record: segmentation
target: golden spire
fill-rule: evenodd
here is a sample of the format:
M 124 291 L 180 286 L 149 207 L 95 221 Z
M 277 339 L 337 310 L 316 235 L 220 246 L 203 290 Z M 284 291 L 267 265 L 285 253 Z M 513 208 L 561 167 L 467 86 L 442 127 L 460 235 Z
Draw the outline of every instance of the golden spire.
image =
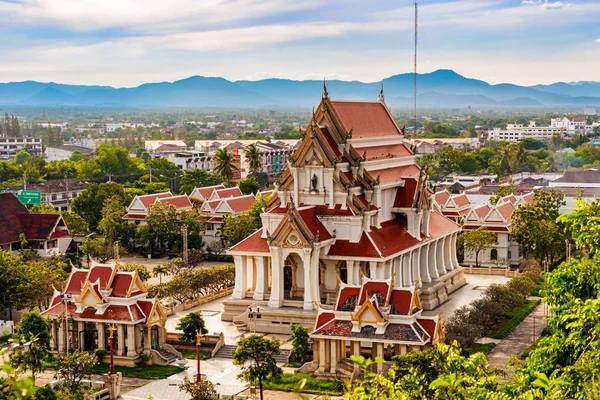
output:
M 202 335 L 201 330 L 197 330 L 196 335 L 196 345 L 199 346 L 201 345 L 201 339 Z
M 109 332 L 109 339 L 113 339 L 113 335 L 114 333 L 117 329 L 114 323 L 112 324 L 110 324 L 108 328 Z

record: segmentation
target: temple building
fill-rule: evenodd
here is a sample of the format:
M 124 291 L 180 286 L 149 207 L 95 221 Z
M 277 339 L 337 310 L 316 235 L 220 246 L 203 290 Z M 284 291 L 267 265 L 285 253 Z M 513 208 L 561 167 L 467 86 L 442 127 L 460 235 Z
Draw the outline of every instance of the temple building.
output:
M 335 304 L 341 283 L 353 286 L 361 284 L 361 273 L 371 280 L 387 280 L 395 274 L 395 287 L 412 288 L 417 284 L 423 309 L 430 310 L 444 302 L 449 294 L 465 284 L 464 274 L 456 259 L 456 239 L 460 226 L 432 208 L 432 191 L 424 174 L 416 163 L 413 151 L 403 143 L 403 134 L 394 121 L 381 93 L 377 101 L 331 101 L 324 84 L 322 100 L 316 109 L 308 126 L 301 134 L 301 143 L 289 160 L 289 165 L 277 181 L 275 192 L 261 215 L 263 228 L 227 250 L 235 259 L 236 281 L 232 298 L 224 301 L 225 309 L 221 319 L 233 321 L 241 326 L 251 324 L 255 331 L 289 333 L 289 324 L 299 322 L 313 327 L 317 304 Z M 249 308 L 260 307 L 261 320 L 249 321 Z
M 68 348 L 91 352 L 99 350 L 109 352 L 109 327 L 114 324 L 116 330 L 113 337 L 114 359 L 116 365 L 132 366 L 141 353 L 151 356 L 153 363 L 167 364 L 172 354 L 177 354 L 166 342 L 166 315 L 158 300 L 148 298 L 147 289 L 137 273 L 123 271 L 113 264 L 101 264 L 93 263 L 90 270 L 73 268 L 63 293 L 55 291 L 50 307 L 41 314 L 51 319 L 52 351 L 63 354 Z
M 359 372 L 359 366 L 348 359 L 349 355 L 359 356 L 364 355 L 373 360 L 377 357 L 390 361 L 393 356 L 405 354 L 409 351 L 419 351 L 425 346 L 444 342 L 444 329 L 439 315 L 426 317 L 422 315 L 422 305 L 417 284 L 412 288 L 395 288 L 394 276 L 390 279 L 382 280 L 363 278 L 361 285 L 348 285 L 341 283 L 334 309 L 327 309 L 319 307 L 313 331 L 310 335 L 313 342 L 313 362 L 308 368 L 316 374 L 348 374 L 356 377 Z M 379 373 L 383 372 L 384 364 L 379 363 L 374 367 Z

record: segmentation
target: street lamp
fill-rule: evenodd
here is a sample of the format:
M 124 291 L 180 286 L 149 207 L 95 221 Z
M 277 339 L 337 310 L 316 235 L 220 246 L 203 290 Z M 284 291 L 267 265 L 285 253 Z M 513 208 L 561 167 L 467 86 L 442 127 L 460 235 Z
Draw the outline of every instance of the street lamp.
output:
M 201 341 L 202 333 L 200 329 L 196 331 L 196 336 L 197 342 L 196 340 L 197 356 L 197 367 L 196 384 L 200 383 L 201 379 L 200 361 L 201 357 Z
M 71 294 L 60 293 L 61 301 L 65 310 L 64 318 L 65 318 L 64 324 L 65 328 L 66 347 L 66 351 L 65 355 L 69 353 L 69 343 L 71 338 L 69 336 L 69 329 L 68 325 L 69 313 L 69 304 L 74 304 L 73 297 L 73 295 Z
M 176 190 L 175 185 L 176 179 L 184 175 L 182 174 L 177 174 L 172 177 L 161 174 L 159 176 L 163 178 L 169 179 L 170 183 L 169 186 L 171 190 L 175 192 Z
M 115 332 L 117 328 L 116 328 L 115 324 L 110 324 L 108 330 L 109 328 L 109 339 L 110 359 L 110 364 L 109 375 L 113 375 L 114 373 L 114 362 L 113 358 L 114 354 L 113 337 L 114 333 Z

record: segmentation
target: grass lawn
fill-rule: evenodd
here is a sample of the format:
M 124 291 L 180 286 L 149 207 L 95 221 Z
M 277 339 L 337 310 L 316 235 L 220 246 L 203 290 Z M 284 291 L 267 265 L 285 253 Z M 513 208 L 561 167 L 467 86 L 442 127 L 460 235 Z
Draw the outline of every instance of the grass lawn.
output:
M 115 366 L 115 372 L 121 372 L 124 377 L 130 377 L 153 380 L 160 379 L 165 379 L 172 375 L 176 374 L 184 370 L 176 366 L 147 365 L 141 367 L 140 372 L 134 367 L 127 367 Z M 98 365 L 94 368 L 94 374 L 106 374 L 109 370 L 109 366 L 104 364 Z
M 13 334 L 9 334 L 0 337 L 0 344 L 2 344 L 6 343 L 15 336 Z
M 526 300 L 523 306 L 515 309 L 507 314 L 507 321 L 501 326 L 499 328 L 496 333 L 490 336 L 495 339 L 503 339 L 517 326 L 531 313 L 540 302 L 540 300 Z
M 295 360 L 285 364 L 284 367 L 295 368 L 299 368 L 304 364 L 299 360 Z
M 182 351 L 182 354 L 185 359 L 188 359 L 197 360 L 197 351 L 195 350 L 186 350 Z M 200 358 L 202 360 L 207 360 L 211 358 L 211 353 L 207 351 L 201 351 Z
M 265 388 L 287 391 L 299 390 L 303 380 L 306 379 L 306 383 L 300 392 L 308 392 L 332 394 L 340 394 L 344 392 L 344 386 L 343 382 L 330 380 L 319 379 L 309 374 L 302 374 L 298 373 L 292 374 L 288 373 L 284 373 L 280 378 L 272 379 L 263 383 Z
M 465 350 L 464 351 L 465 355 L 468 356 L 480 352 L 485 354 L 489 353 L 492 349 L 496 347 L 496 343 L 485 343 L 487 344 L 474 343 L 471 347 Z

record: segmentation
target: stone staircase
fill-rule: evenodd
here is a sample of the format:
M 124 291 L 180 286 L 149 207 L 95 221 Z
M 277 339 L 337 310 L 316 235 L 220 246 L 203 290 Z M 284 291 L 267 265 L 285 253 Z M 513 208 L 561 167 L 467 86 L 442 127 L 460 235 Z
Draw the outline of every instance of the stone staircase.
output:
M 170 352 L 163 349 L 159 351 L 160 355 L 166 359 L 168 363 L 169 364 L 170 364 L 178 360 L 178 357 L 174 354 Z
M 337 363 L 337 371 L 338 371 L 344 375 L 351 376 L 353 375 L 354 371 L 354 363 L 347 359 L 345 359 Z
M 237 345 L 223 345 L 215 355 L 215 359 L 216 358 L 232 359 L 232 353 L 237 349 Z M 290 350 L 281 349 L 279 355 L 275 357 L 277 364 L 286 364 L 289 360 L 290 354 Z

